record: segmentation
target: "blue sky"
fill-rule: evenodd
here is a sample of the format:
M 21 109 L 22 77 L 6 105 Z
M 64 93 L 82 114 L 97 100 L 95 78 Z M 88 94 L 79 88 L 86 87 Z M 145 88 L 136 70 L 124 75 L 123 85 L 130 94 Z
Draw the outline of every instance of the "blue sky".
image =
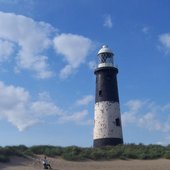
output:
M 98 51 L 103 44 L 107 44 L 113 51 L 115 55 L 114 60 L 119 69 L 118 79 L 120 103 L 123 129 L 124 142 L 128 143 L 161 144 L 166 145 L 170 143 L 170 75 L 170 3 L 168 0 L 150 0 L 146 1 L 132 0 L 46 0 L 0 0 L 0 137 L 1 135 L 0 146 L 24 144 L 29 146 L 43 144 L 58 145 L 62 146 L 75 145 L 86 147 L 92 146 L 93 140 L 93 127 L 95 84 L 95 75 L 93 74 Z

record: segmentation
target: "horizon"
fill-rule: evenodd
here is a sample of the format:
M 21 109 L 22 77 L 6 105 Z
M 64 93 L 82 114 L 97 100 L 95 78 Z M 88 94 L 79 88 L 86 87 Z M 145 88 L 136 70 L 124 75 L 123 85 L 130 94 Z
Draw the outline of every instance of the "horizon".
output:
M 114 64 L 118 66 L 119 72 L 117 76 L 124 143 L 133 143 L 137 144 L 142 143 L 146 145 L 151 144 L 157 144 L 166 145 L 170 144 L 170 101 L 169 97 L 170 85 L 170 79 L 169 75 L 170 69 L 170 25 L 169 21 L 170 15 L 170 2 L 167 0 L 162 1 L 158 0 L 142 1 L 136 0 L 122 1 L 102 0 L 98 1 L 82 0 L 76 0 L 72 2 L 68 0 L 52 0 L 48 1 L 36 0 L 0 0 L 0 116 L 0 135 L 1 137 L 0 146 L 14 145 L 18 145 L 22 144 L 27 146 L 40 145 L 69 146 L 91 147 L 93 144 L 93 128 L 95 96 L 95 80 L 94 69 L 96 65 L 97 58 L 97 54 L 102 45 L 107 44 L 114 54 Z

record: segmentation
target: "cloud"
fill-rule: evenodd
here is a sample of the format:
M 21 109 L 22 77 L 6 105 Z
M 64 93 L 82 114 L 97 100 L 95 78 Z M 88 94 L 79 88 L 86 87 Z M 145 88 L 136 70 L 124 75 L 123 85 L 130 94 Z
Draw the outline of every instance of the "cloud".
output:
M 44 91 L 42 93 L 41 91 L 38 95 L 39 100 L 44 101 L 50 101 L 51 99 L 50 94 L 48 92 Z
M 126 126 L 129 124 L 133 124 L 140 127 L 143 127 L 149 130 L 150 131 L 157 131 L 165 133 L 169 133 L 170 131 L 170 114 L 167 114 L 170 112 L 170 108 L 169 106 L 170 104 L 162 105 L 162 106 L 155 104 L 155 103 L 148 100 L 147 101 L 135 100 L 131 100 L 126 103 L 127 109 L 127 111 L 122 114 L 122 121 L 124 126 Z M 165 121 L 161 121 L 161 120 L 159 117 L 159 115 L 164 115 Z
M 81 99 L 76 102 L 78 106 L 79 105 L 86 106 L 87 105 L 93 101 L 94 100 L 94 96 L 92 95 L 89 95 L 85 96 Z
M 83 119 L 87 114 L 88 116 L 88 111 L 86 110 L 82 110 L 84 111 L 74 113 L 69 115 L 65 115 L 60 118 L 61 123 L 62 122 L 73 121 L 79 122 L 78 121 L 84 120 Z
M 131 100 L 127 102 L 126 105 L 129 109 L 130 107 L 131 112 L 135 113 L 135 112 L 139 111 L 142 107 L 144 105 L 145 101 L 135 100 Z
M 142 28 L 142 32 L 145 34 L 148 34 L 149 32 L 149 30 L 150 28 L 146 26 Z
M 72 122 L 84 125 L 91 123 L 91 120 L 86 118 L 89 114 L 87 110 L 83 109 L 82 111 L 70 113 L 68 110 L 64 110 L 51 101 L 49 94 L 47 92 L 43 92 L 38 95 L 38 99 L 36 100 L 32 100 L 30 93 L 28 91 L 21 87 L 10 85 L 6 85 L 2 82 L 0 80 L 0 118 L 7 120 L 9 122 L 15 126 L 19 131 L 23 131 L 28 128 L 40 123 L 46 122 L 46 118 L 49 117 L 55 117 L 55 122 L 65 123 Z M 43 98 L 48 95 L 48 99 Z
M 31 100 L 31 97 L 28 91 L 21 87 L 16 87 L 12 85 L 9 86 L 4 84 L 3 82 L 0 82 L 0 92 L 1 90 L 0 97 L 0 117 L 4 118 L 5 119 L 9 122 L 13 124 L 20 131 L 22 131 L 29 127 L 30 127 L 38 123 L 42 122 L 43 118 L 47 116 L 51 116 L 55 115 L 56 116 L 60 116 L 64 114 L 62 110 L 52 102 L 40 100 L 34 101 Z
M 66 65 L 60 72 L 60 78 L 64 79 L 71 75 L 74 71 L 75 69 L 70 65 Z
M 104 20 L 104 22 L 103 26 L 109 28 L 109 29 L 113 27 L 113 25 L 111 15 L 105 15 Z
M 14 44 L 9 41 L 5 40 L 1 40 L 0 38 L 0 62 L 2 62 L 8 60 L 11 55 L 14 51 Z
M 18 2 L 18 0 L 0 0 L 0 4 L 1 3 L 14 4 Z
M 138 121 L 140 126 L 144 127 L 151 131 L 161 131 L 163 130 L 161 126 L 162 126 L 160 121 L 157 119 L 155 114 L 151 112 L 147 113 L 141 117 L 140 117 Z
M 20 0 L 0 0 L 0 3 L 11 4 L 17 4 L 21 2 Z M 21 1 L 26 2 L 28 0 L 23 0 Z M 33 1 L 31 0 L 30 0 L 31 2 Z
M 27 113 L 29 112 L 28 110 L 29 106 L 27 102 L 29 101 L 30 97 L 29 93 L 22 88 L 21 87 L 7 86 L 2 82 L 0 82 L 0 92 L 1 90 L 0 97 L 0 117 L 2 117 L 6 119 L 11 123 L 18 128 L 19 131 L 21 131 L 28 127 L 38 123 L 38 120 L 32 118 L 30 114 Z
M 71 34 L 65 34 L 63 33 L 59 35 L 55 36 L 57 29 L 53 27 L 49 24 L 44 22 L 38 22 L 32 19 L 33 18 L 26 17 L 22 15 L 17 15 L 13 13 L 8 13 L 0 12 L 0 63 L 7 61 L 11 57 L 15 58 L 11 61 L 15 61 L 14 69 L 15 73 L 19 73 L 23 70 L 27 70 L 33 73 L 34 76 L 41 79 L 51 78 L 55 74 L 50 68 L 50 66 L 48 62 L 48 58 L 47 54 L 49 49 L 53 46 L 58 55 L 59 54 L 62 55 L 64 60 L 66 64 L 60 72 L 59 74 L 60 78 L 66 78 L 77 70 L 82 63 L 84 63 L 89 53 L 94 47 L 94 43 L 88 38 L 81 35 Z
M 71 114 L 67 114 L 61 117 L 60 116 L 59 122 L 62 123 L 70 122 L 74 122 L 78 124 L 84 125 L 88 125 L 92 124 L 92 120 L 90 119 L 86 119 L 86 118 L 89 114 L 87 110 L 81 110 L 83 111 L 73 113 Z
M 170 53 L 170 33 L 167 33 L 159 35 L 159 42 L 161 43 L 162 47 L 162 48 L 166 54 Z
M 168 104 L 167 104 L 162 107 L 162 111 L 170 110 L 170 103 Z
M 93 59 L 93 61 L 89 61 L 88 63 L 88 67 L 92 70 L 94 70 L 96 67 L 96 63 Z
M 160 139 L 156 144 L 160 145 L 164 145 L 165 146 L 169 145 L 170 141 L 170 135 L 168 134 L 164 137 L 160 138 Z
M 91 40 L 90 39 L 80 35 L 72 34 L 66 34 L 62 33 L 64 34 L 59 35 L 54 38 L 54 46 L 57 53 L 63 55 L 65 60 L 67 63 L 65 67 L 60 71 L 60 77 L 62 78 L 66 78 L 74 72 L 81 64 L 85 62 L 85 60 L 92 48 L 93 44 Z
M 17 69 L 26 69 L 35 72 L 35 76 L 42 79 L 51 77 L 53 74 L 51 70 L 50 72 L 49 66 L 47 61 L 48 57 L 42 54 L 46 51 L 44 50 L 48 49 L 52 44 L 51 35 L 54 31 L 54 28 L 50 25 L 46 23 L 42 22 L 37 22 L 30 18 L 21 15 L 17 15 L 12 13 L 8 13 L 0 12 L 0 39 L 4 39 L 0 42 L 5 47 L 3 54 L 1 54 L 0 55 L 2 60 L 2 55 L 4 56 L 3 58 L 8 58 L 11 53 L 12 53 L 13 49 L 13 44 L 14 44 L 18 47 L 18 51 L 16 56 L 15 57 L 17 64 Z M 7 48 L 10 49 L 8 54 L 6 51 Z
M 37 115 L 35 116 L 46 116 L 55 115 L 59 115 L 59 116 L 64 114 L 62 110 L 57 106 L 53 103 L 52 102 L 42 101 L 35 101 L 37 102 L 33 102 L 31 105 L 31 108 L 30 108 L 33 113 Z
M 33 10 L 35 6 L 35 2 L 36 4 L 35 0 L 0 0 L 0 5 L 5 7 L 5 5 L 8 9 L 10 6 L 14 9 L 14 8 L 18 9 L 22 9 L 22 11 L 25 11 L 23 12 L 30 16 L 33 15 Z
M 77 124 L 84 125 L 91 125 L 93 122 L 93 120 L 89 118 L 88 119 L 89 113 L 87 109 L 86 110 L 87 105 L 93 101 L 94 100 L 94 96 L 92 95 L 87 95 L 85 96 L 84 96 L 80 99 L 74 102 L 75 106 L 75 107 L 80 106 L 82 107 L 82 110 L 77 112 L 78 111 L 73 111 L 71 114 L 68 110 L 63 114 L 62 115 L 59 119 L 59 123 L 62 123 L 73 122 Z

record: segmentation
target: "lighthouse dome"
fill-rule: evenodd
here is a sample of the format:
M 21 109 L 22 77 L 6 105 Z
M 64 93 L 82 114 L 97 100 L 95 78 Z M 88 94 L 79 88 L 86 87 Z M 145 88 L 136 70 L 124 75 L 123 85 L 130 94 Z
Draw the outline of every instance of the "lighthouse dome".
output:
M 101 49 L 99 50 L 98 55 L 102 54 L 103 53 L 111 53 L 109 54 L 113 55 L 113 53 L 111 49 L 106 45 L 103 45 Z

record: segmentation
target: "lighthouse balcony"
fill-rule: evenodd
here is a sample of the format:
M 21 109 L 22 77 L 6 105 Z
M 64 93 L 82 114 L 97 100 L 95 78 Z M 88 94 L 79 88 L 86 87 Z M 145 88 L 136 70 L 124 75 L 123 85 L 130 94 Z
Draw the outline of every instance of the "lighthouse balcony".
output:
M 113 64 L 111 63 L 100 63 L 99 65 L 98 63 L 98 68 L 103 67 L 113 67 Z

